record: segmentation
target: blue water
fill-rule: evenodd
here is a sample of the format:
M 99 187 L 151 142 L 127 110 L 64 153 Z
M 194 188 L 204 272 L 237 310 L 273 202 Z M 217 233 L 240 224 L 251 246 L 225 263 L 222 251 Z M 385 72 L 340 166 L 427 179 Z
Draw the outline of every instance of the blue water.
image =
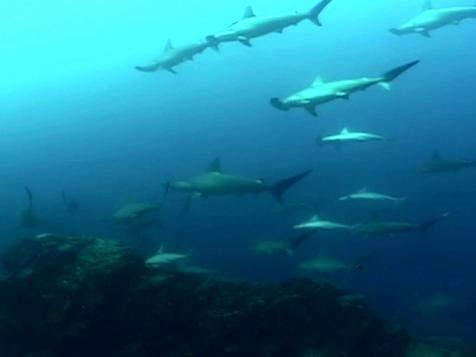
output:
M 335 0 L 322 15 L 322 29 L 307 22 L 278 34 L 254 40 L 252 49 L 238 44 L 224 44 L 219 54 L 209 50 L 192 62 L 177 67 L 178 76 L 163 72 L 148 74 L 135 71 L 135 65 L 146 64 L 159 55 L 168 37 L 178 44 L 214 33 L 240 17 L 248 1 L 157 2 L 97 1 L 87 0 L 73 4 L 59 0 L 21 1 L 0 3 L 0 163 L 0 245 L 4 248 L 20 237 L 46 231 L 116 237 L 121 231 L 103 222 L 120 206 L 131 201 L 159 201 L 165 182 L 201 174 L 214 157 L 220 157 L 225 172 L 275 181 L 313 167 L 314 173 L 286 194 L 287 203 L 317 202 L 322 217 L 355 224 L 375 215 L 375 208 L 336 204 L 336 198 L 364 187 L 408 198 L 407 203 L 378 211 L 386 219 L 420 222 L 444 211 L 452 215 L 425 236 L 416 234 L 372 240 L 332 233 L 311 241 L 294 258 L 253 256 L 248 245 L 260 239 L 288 239 L 295 234 L 291 226 L 308 218 L 309 213 L 283 213 L 269 195 L 197 200 L 189 217 L 176 218 L 185 196 L 171 192 L 162 210 L 162 226 L 151 233 L 156 243 L 191 251 L 194 260 L 235 279 L 278 280 L 296 276 L 295 265 L 324 249 L 349 260 L 377 251 L 363 275 L 334 277 L 331 282 L 365 296 L 385 316 L 402 323 L 416 334 L 433 337 L 472 337 L 476 308 L 473 301 L 476 296 L 474 213 L 476 209 L 476 170 L 437 176 L 422 176 L 417 170 L 437 150 L 449 158 L 476 159 L 474 97 L 476 78 L 473 19 L 435 32 L 431 40 L 417 35 L 397 37 L 387 31 L 422 11 L 420 0 Z M 373 76 L 417 58 L 422 63 L 397 80 L 390 94 L 377 87 L 353 95 L 349 101 L 337 101 L 318 108 L 320 118 L 313 118 L 303 111 L 278 112 L 269 105 L 269 97 L 283 97 L 308 85 L 317 74 L 328 80 Z M 338 132 L 344 127 L 377 133 L 394 139 L 390 142 L 347 147 L 340 152 L 315 146 L 316 136 Z M 19 227 L 19 215 L 26 203 L 23 186 L 32 188 L 38 213 L 48 224 L 32 231 Z M 253 1 L 257 15 L 309 9 L 313 1 Z M 415 309 L 416 302 L 439 293 L 455 302 L 431 312 Z M 65 212 L 60 196 L 62 189 L 80 201 L 83 211 L 73 217 Z M 470 5 L 467 1 L 440 1 L 435 6 Z

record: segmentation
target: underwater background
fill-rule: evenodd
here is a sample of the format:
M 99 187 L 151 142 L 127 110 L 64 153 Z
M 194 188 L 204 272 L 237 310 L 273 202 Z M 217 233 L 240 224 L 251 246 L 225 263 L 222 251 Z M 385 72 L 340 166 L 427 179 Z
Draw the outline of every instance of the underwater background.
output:
M 178 68 L 178 76 L 163 72 L 144 74 L 133 68 L 158 56 L 169 37 L 175 44 L 201 39 L 239 18 L 249 1 L 88 1 L 73 4 L 59 0 L 19 1 L 0 4 L 0 125 L 0 249 L 4 250 L 20 237 L 47 232 L 102 236 L 127 240 L 128 245 L 141 245 L 106 221 L 120 205 L 136 201 L 160 202 L 165 183 L 203 173 L 211 160 L 220 157 L 224 171 L 273 182 L 310 168 L 314 172 L 284 196 L 286 204 L 308 204 L 311 208 L 295 212 L 279 206 L 269 195 L 195 199 L 189 216 L 179 215 L 185 196 L 171 191 L 161 207 L 161 224 L 150 232 L 146 255 L 152 255 L 161 246 L 191 253 L 191 260 L 232 278 L 254 281 L 282 280 L 301 275 L 295 265 L 324 251 L 349 261 L 371 255 L 364 272 L 325 277 L 338 286 L 365 297 L 382 316 L 402 324 L 416 336 L 474 341 L 476 312 L 476 248 L 474 226 L 476 169 L 442 175 L 422 175 L 418 170 L 438 150 L 442 156 L 476 160 L 474 89 L 476 85 L 474 21 L 438 30 L 431 39 L 417 36 L 396 37 L 387 31 L 421 11 L 421 0 L 335 0 L 321 16 L 322 29 L 308 22 L 276 34 L 253 40 L 253 49 L 235 43 L 223 44 L 218 53 L 210 50 Z M 258 240 L 287 240 L 296 234 L 292 227 L 316 214 L 355 225 L 377 215 L 386 219 L 420 222 L 447 211 L 451 216 L 424 235 L 417 232 L 401 236 L 366 239 L 360 236 L 330 232 L 310 241 L 294 255 L 257 256 L 248 247 Z M 320 107 L 317 119 L 300 110 L 282 113 L 269 106 L 269 98 L 289 94 L 310 84 L 317 74 L 328 80 L 375 75 L 418 58 L 422 63 L 396 82 L 389 94 L 378 87 L 355 95 L 348 101 L 337 101 Z M 380 133 L 392 141 L 345 147 L 340 151 L 316 145 L 316 138 L 345 128 Z M 365 188 L 408 198 L 405 203 L 380 207 L 339 203 L 337 197 Z M 313 1 L 253 1 L 256 14 L 277 13 L 311 8 Z M 30 230 L 19 226 L 19 216 L 26 203 L 24 185 L 32 190 L 37 211 L 46 224 Z M 65 211 L 61 196 L 63 190 L 81 203 L 81 212 L 72 215 Z M 455 5 L 455 1 L 437 0 L 436 7 Z M 457 5 L 474 5 L 460 0 Z

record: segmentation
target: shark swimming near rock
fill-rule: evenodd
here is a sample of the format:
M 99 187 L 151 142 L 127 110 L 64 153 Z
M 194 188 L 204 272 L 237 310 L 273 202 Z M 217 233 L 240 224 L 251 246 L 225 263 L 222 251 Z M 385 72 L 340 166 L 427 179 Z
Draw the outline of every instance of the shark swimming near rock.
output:
M 476 168 L 476 160 L 452 159 L 447 159 L 442 157 L 436 150 L 433 154 L 431 161 L 421 167 L 421 173 L 432 174 L 454 172 L 463 170 L 471 168 Z
M 270 100 L 271 105 L 275 108 L 282 111 L 287 111 L 293 108 L 304 108 L 309 113 L 314 116 L 318 115 L 316 109 L 317 106 L 340 99 L 349 99 L 352 94 L 359 91 L 363 91 L 373 86 L 378 85 L 382 87 L 386 90 L 390 90 L 392 82 L 413 67 L 417 65 L 420 60 L 410 62 L 386 72 L 380 76 L 374 77 L 364 77 L 357 79 L 353 79 L 330 82 L 325 82 L 321 77 L 317 77 L 310 86 L 296 93 L 282 99 L 275 97 Z
M 223 173 L 219 159 L 215 159 L 210 164 L 204 174 L 186 180 L 171 182 L 166 184 L 166 192 L 170 189 L 181 192 L 190 194 L 194 197 L 205 197 L 234 195 L 257 194 L 268 192 L 272 194 L 276 201 L 282 205 L 284 193 L 304 178 L 310 174 L 312 170 L 307 170 L 294 176 L 279 181 L 274 183 L 268 183 L 263 180 L 232 175 Z
M 200 54 L 210 47 L 211 47 L 211 44 L 207 42 L 197 42 L 175 47 L 169 39 L 162 54 L 153 64 L 145 66 L 136 66 L 136 70 L 143 72 L 155 72 L 163 70 L 176 74 L 177 74 L 175 67 L 187 61 L 192 61 L 196 55 Z
M 211 45 L 217 46 L 221 43 L 226 42 L 239 42 L 248 47 L 252 46 L 250 40 L 259 37 L 274 33 L 281 33 L 288 27 L 297 25 L 303 21 L 308 20 L 321 27 L 319 16 L 324 9 L 333 1 L 331 0 L 323 0 L 309 10 L 304 12 L 298 12 L 291 14 L 261 16 L 257 16 L 251 6 L 247 7 L 242 19 L 233 23 L 229 27 L 222 31 L 212 35 L 207 36 L 206 39 Z
M 345 144 L 352 143 L 359 143 L 375 141 L 382 141 L 387 139 L 380 135 L 364 132 L 351 132 L 346 126 L 340 133 L 321 137 L 318 137 L 316 141 L 318 146 L 332 145 L 339 149 Z
M 437 29 L 450 25 L 459 25 L 461 21 L 472 18 L 476 18 L 476 6 L 455 6 L 443 8 L 434 8 L 429 0 L 425 5 L 423 10 L 420 14 L 406 22 L 399 27 L 390 29 L 390 32 L 396 35 L 415 34 L 419 34 L 428 38 L 431 38 L 431 32 Z
M 151 268 L 168 267 L 176 265 L 182 262 L 188 258 L 187 254 L 178 253 L 170 252 L 165 252 L 163 247 L 160 247 L 156 254 L 150 257 L 145 260 L 145 265 Z

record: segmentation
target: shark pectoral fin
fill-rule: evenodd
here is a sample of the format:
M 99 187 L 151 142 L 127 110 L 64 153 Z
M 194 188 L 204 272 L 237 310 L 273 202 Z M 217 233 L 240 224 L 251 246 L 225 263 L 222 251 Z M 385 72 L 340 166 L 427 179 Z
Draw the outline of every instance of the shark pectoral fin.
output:
M 379 82 L 378 85 L 387 91 L 391 91 L 391 84 L 388 82 Z
M 308 104 L 304 106 L 304 107 L 308 113 L 315 117 L 319 116 L 318 115 L 318 114 L 316 110 L 316 106 L 313 104 Z
M 196 192 L 192 193 L 191 197 L 195 199 L 198 198 L 204 198 L 204 196 L 206 199 L 206 195 L 205 197 L 203 194 L 199 192 Z
M 173 74 L 177 75 L 179 73 L 176 71 L 172 68 L 165 68 L 167 71 Z
M 418 28 L 417 27 L 416 32 L 427 38 L 431 38 L 431 36 L 429 32 L 424 28 Z
M 252 45 L 249 38 L 248 38 L 244 36 L 239 36 L 238 39 L 239 42 L 244 45 L 248 47 L 252 47 Z

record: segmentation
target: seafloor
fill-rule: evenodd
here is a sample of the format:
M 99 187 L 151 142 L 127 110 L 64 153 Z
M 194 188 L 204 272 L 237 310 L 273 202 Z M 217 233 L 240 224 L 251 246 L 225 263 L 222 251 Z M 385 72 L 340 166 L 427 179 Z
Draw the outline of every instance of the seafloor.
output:
M 155 356 L 166 357 L 179 356 L 302 357 L 395 357 L 399 356 L 416 357 L 461 356 L 458 352 L 416 343 L 399 327 L 377 317 L 366 305 L 364 301 L 328 285 L 305 280 L 294 280 L 280 284 L 254 284 L 216 279 L 208 276 L 165 270 L 148 270 L 140 256 L 113 241 L 89 237 L 66 237 L 45 235 L 37 237 L 22 239 L 3 256 L 4 275 L 0 282 L 0 357 L 99 356 Z

